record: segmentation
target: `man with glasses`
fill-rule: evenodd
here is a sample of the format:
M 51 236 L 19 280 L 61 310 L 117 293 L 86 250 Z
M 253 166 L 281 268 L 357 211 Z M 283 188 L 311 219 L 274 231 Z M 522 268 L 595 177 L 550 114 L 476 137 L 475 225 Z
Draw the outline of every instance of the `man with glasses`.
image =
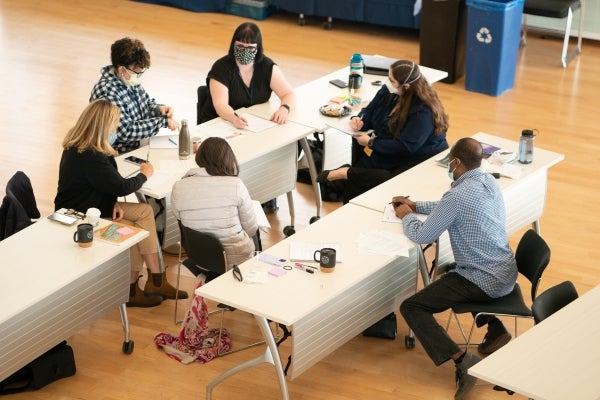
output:
M 139 148 L 141 140 L 146 139 L 157 134 L 161 128 L 167 127 L 174 131 L 179 128 L 179 124 L 173 118 L 173 109 L 165 105 L 157 104 L 155 100 L 149 96 L 141 85 L 141 78 L 150 66 L 150 55 L 140 40 L 128 38 L 123 38 L 113 43 L 111 47 L 111 65 L 101 68 L 101 76 L 99 81 L 94 85 L 89 102 L 99 98 L 105 98 L 119 107 L 121 111 L 121 118 L 117 131 L 111 134 L 110 140 L 113 147 L 121 154 Z

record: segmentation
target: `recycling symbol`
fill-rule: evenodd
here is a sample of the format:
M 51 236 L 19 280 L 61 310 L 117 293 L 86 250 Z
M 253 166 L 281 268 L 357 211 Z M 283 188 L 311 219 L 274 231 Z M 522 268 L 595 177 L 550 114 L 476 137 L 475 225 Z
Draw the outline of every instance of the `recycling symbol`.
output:
M 492 36 L 488 28 L 484 27 L 483 27 L 477 32 L 476 36 L 477 40 L 482 43 L 488 44 L 492 42 Z

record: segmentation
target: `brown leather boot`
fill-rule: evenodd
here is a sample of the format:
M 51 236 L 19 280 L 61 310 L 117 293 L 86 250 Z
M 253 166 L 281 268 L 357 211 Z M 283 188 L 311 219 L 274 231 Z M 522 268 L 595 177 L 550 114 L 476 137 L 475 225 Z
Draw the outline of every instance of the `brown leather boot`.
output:
M 155 295 L 147 294 L 139 288 L 138 284 L 139 278 L 138 278 L 135 283 L 131 285 L 130 292 L 129 300 L 126 304 L 127 307 L 154 307 L 160 305 L 162 302 L 162 297 Z M 132 292 L 134 292 L 132 296 Z
M 144 288 L 144 292 L 149 295 L 151 294 L 161 296 L 163 300 L 166 299 L 175 299 L 177 290 L 167 281 L 165 272 L 162 273 L 162 284 L 159 286 L 155 286 L 151 275 L 147 280 Z M 188 294 L 186 291 L 180 290 L 178 292 L 178 299 L 188 299 Z

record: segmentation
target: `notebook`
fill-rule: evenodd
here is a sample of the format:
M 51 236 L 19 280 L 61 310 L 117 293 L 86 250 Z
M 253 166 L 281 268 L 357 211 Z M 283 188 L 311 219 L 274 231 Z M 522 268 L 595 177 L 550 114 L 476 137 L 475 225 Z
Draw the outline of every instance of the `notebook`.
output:
M 342 254 L 340 250 L 340 245 L 337 243 L 330 243 L 322 242 L 318 243 L 314 242 L 301 242 L 295 241 L 290 243 L 290 261 L 314 261 L 314 252 L 317 250 L 328 247 L 336 250 L 336 262 L 342 262 Z

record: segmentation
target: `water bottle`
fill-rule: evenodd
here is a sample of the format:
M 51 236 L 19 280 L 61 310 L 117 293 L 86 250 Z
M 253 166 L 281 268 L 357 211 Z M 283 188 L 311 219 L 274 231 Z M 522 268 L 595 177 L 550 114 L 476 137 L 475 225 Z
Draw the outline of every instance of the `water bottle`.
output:
M 528 129 L 523 129 L 519 142 L 519 155 L 518 160 L 520 163 L 527 164 L 532 163 L 533 159 L 534 143 L 534 130 Z
M 348 82 L 349 94 L 349 101 L 350 105 L 359 105 L 362 101 L 360 94 L 360 91 L 363 79 L 364 67 L 364 61 L 360 53 L 356 53 L 351 56 L 350 62 L 350 69 Z
M 179 160 L 183 160 L 188 158 L 190 154 L 190 135 L 188 127 L 187 120 L 181 120 L 181 125 L 179 133 Z

